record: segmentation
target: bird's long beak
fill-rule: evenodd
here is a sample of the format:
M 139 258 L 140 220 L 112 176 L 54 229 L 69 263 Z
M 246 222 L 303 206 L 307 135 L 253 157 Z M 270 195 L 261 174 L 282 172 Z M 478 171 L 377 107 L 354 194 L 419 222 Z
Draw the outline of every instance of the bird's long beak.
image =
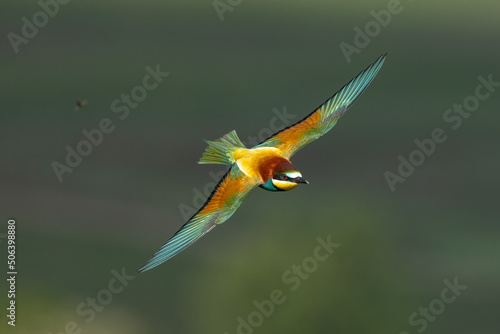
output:
M 297 183 L 309 184 L 309 182 L 303 178 L 301 177 L 296 177 L 298 178 L 294 178 L 293 180 L 296 184 Z

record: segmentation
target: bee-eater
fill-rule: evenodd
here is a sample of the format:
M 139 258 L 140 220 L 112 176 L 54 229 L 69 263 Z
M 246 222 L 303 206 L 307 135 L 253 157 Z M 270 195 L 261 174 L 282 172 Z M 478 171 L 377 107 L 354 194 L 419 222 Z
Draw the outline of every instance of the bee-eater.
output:
M 138 272 L 142 272 L 153 268 L 173 257 L 191 245 L 215 227 L 229 219 L 234 213 L 252 189 L 258 186 L 269 191 L 287 191 L 295 188 L 300 184 L 309 184 L 296 167 L 291 163 L 290 159 L 297 151 L 326 133 L 334 127 L 339 119 L 364 91 L 380 70 L 385 60 L 385 53 L 320 106 L 299 122 L 276 133 L 255 147 L 249 149 L 244 146 L 234 130 L 215 141 L 206 141 L 208 145 L 198 164 L 219 164 L 230 165 L 229 169 L 219 182 L 204 204 L 152 257 Z

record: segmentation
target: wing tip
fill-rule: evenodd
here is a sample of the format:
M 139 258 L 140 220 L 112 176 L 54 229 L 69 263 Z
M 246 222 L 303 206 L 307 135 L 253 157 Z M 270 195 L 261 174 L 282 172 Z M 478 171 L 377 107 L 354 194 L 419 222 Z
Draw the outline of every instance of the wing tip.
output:
M 383 65 L 387 57 L 388 54 L 389 53 L 385 52 L 377 58 L 377 60 L 373 63 L 364 71 L 365 73 L 371 71 L 369 72 L 373 71 L 373 79 Z
M 152 269 L 158 265 L 151 265 L 151 261 L 149 259 L 143 266 L 136 270 L 137 273 L 140 274 L 149 270 Z M 153 255 L 152 260 L 154 257 Z

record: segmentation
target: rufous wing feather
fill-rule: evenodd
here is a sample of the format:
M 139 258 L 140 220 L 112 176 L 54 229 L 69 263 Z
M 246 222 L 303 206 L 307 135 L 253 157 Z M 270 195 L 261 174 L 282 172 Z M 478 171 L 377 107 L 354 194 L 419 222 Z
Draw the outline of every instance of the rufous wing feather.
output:
M 153 268 L 161 264 L 184 250 L 210 231 L 217 225 L 222 223 L 231 217 L 251 190 L 258 185 L 258 181 L 245 175 L 241 172 L 235 163 L 219 182 L 209 197 L 199 211 L 182 226 L 152 257 L 148 262 L 137 271 L 143 272 Z
M 360 73 L 330 98 L 306 117 L 293 125 L 273 135 L 257 146 L 261 146 L 275 147 L 283 151 L 288 158 L 306 145 L 322 136 L 333 128 L 339 119 L 364 91 L 376 76 L 385 61 L 386 55 L 384 54 L 366 69 Z

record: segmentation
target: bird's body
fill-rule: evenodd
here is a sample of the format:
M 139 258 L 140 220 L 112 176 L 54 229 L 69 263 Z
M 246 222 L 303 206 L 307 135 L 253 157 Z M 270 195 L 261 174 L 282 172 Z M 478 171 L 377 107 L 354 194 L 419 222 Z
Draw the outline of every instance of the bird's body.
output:
M 235 150 L 232 154 L 234 160 L 238 167 L 245 175 L 254 179 L 258 182 L 263 184 L 272 177 L 277 168 L 277 166 L 286 167 L 291 164 L 284 153 L 281 150 L 274 147 L 256 147 L 258 148 L 244 149 L 243 148 Z M 280 170 L 281 172 L 286 170 Z
M 273 160 L 285 158 L 283 152 L 276 148 L 272 147 L 259 147 L 255 148 L 249 149 L 242 148 L 236 149 L 232 154 L 233 159 L 243 173 L 248 176 L 257 179 L 262 182 L 265 182 L 269 176 L 269 165 Z
M 225 164 L 230 166 L 228 171 L 219 182 L 205 203 L 194 216 L 185 223 L 153 256 L 138 272 L 146 271 L 164 262 L 182 251 L 218 225 L 224 222 L 231 217 L 251 190 L 258 186 L 268 191 L 287 191 L 295 188 L 300 184 L 308 183 L 289 160 L 297 151 L 326 133 L 334 127 L 338 120 L 363 92 L 379 71 L 385 59 L 384 54 L 373 64 L 359 74 L 333 96 L 302 120 L 291 126 L 277 133 L 253 148 L 246 148 L 234 130 L 215 141 L 207 141 L 208 146 L 199 162 L 203 164 Z

